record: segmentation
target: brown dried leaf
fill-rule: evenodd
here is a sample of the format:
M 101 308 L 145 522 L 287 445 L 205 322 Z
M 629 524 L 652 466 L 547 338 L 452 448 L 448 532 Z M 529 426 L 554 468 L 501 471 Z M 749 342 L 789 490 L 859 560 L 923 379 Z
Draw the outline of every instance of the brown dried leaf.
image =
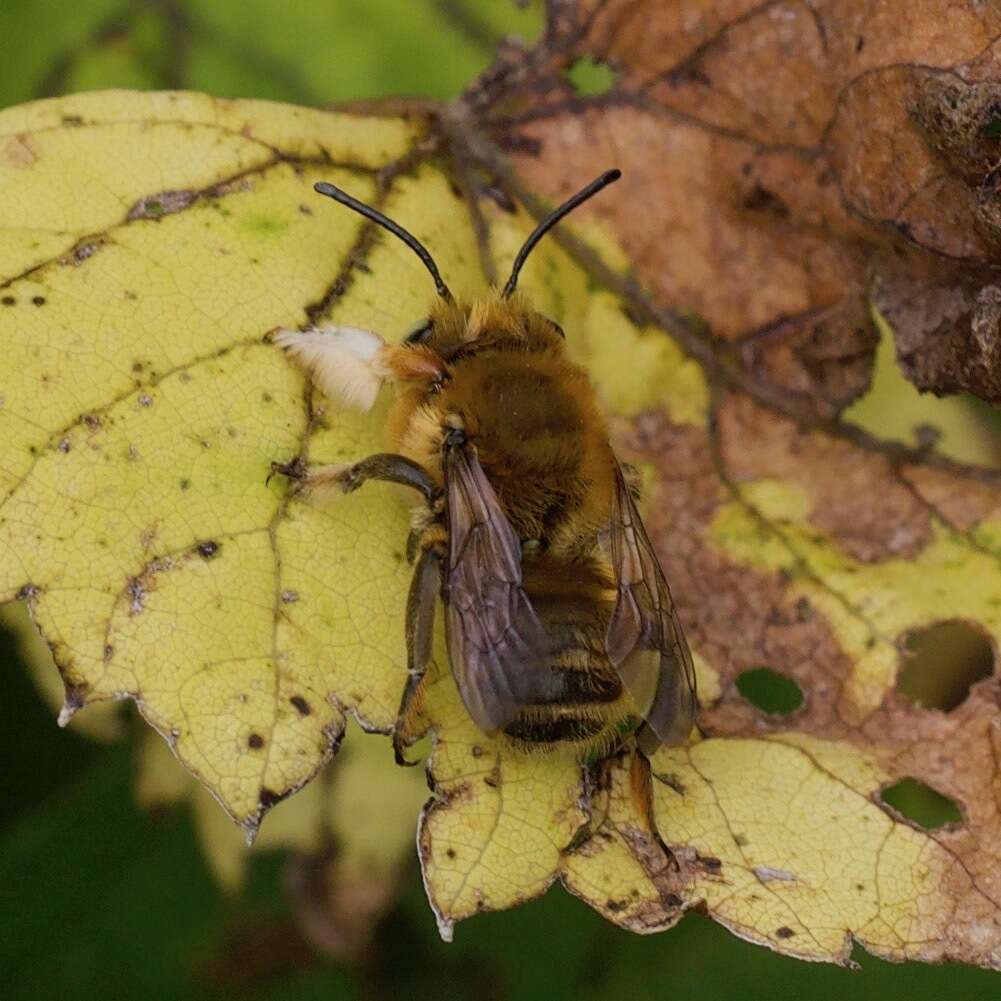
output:
M 664 303 L 699 314 L 716 336 L 740 345 L 745 367 L 799 412 L 832 415 L 867 387 L 875 340 L 866 305 L 871 289 L 897 333 L 898 356 L 918 387 L 944 393 L 965 389 L 995 403 L 1001 399 L 998 272 L 1001 220 L 996 196 L 1001 149 L 1001 14 L 996 5 L 938 0 L 899 4 L 852 0 L 796 0 L 660 3 L 649 0 L 595 0 L 560 4 L 544 51 L 520 74 L 508 74 L 502 114 L 493 117 L 494 135 L 507 148 L 532 151 L 518 165 L 531 184 L 556 199 L 588 180 L 595 166 L 615 163 L 624 170 L 623 195 L 594 208 L 595 215 L 613 221 L 640 277 Z M 587 99 L 574 94 L 562 72 L 580 57 L 606 62 L 618 72 L 617 84 L 609 93 Z M 488 76 L 482 86 L 496 107 L 498 83 Z

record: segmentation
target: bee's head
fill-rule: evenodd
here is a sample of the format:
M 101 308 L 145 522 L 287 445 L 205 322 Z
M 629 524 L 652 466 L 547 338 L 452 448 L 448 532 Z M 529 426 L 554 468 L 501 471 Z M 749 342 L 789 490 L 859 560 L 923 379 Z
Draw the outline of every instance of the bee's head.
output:
M 566 335 L 557 323 L 534 310 L 526 298 L 517 293 L 517 282 L 525 261 L 540 239 L 568 213 L 621 176 L 621 171 L 614 169 L 604 173 L 562 204 L 539 223 L 516 255 L 509 278 L 500 292 L 468 302 L 457 301 L 443 280 L 434 259 L 424 245 L 407 230 L 375 209 L 357 200 L 332 184 L 321 182 L 315 185 L 315 190 L 340 202 L 391 232 L 413 250 L 431 274 L 438 296 L 428 316 L 415 323 L 403 338 L 406 345 L 433 351 L 448 363 L 475 343 L 479 349 L 495 342 L 523 339 L 538 347 L 561 345 Z
M 518 344 L 529 350 L 551 349 L 562 350 L 566 335 L 560 325 L 536 310 L 525 296 L 516 293 L 507 299 L 496 294 L 466 302 L 437 300 L 427 316 L 414 323 L 402 339 L 408 347 L 429 349 L 449 364 L 458 361 L 462 355 L 502 345 Z

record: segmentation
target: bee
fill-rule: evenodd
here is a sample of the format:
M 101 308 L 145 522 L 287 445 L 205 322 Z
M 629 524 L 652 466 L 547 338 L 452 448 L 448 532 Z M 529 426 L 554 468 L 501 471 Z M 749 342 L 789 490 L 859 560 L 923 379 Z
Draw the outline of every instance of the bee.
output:
M 453 296 L 428 250 L 405 228 L 328 182 L 314 188 L 390 232 L 415 252 L 432 277 L 438 295 L 426 315 L 400 343 L 389 343 L 376 333 L 349 327 L 280 331 L 274 339 L 311 377 L 315 386 L 340 405 L 369 409 L 386 381 L 396 392 L 386 429 L 395 451 L 366 456 L 351 464 L 305 468 L 298 462 L 272 464 L 273 471 L 298 479 L 297 489 L 355 491 L 370 479 L 404 484 L 420 493 L 407 550 L 414 568 L 405 617 L 408 672 L 394 735 L 394 750 L 402 764 L 432 656 L 433 634 L 439 600 L 444 610 L 448 658 L 464 706 L 478 727 L 528 753 L 568 748 L 582 761 L 591 761 L 634 737 L 645 758 L 660 746 L 683 742 L 693 726 L 697 690 L 692 660 L 665 577 L 638 512 L 636 473 L 616 460 L 598 400 L 585 371 L 568 358 L 564 331 L 517 290 L 519 272 L 538 241 L 565 215 L 621 176 L 610 169 L 543 219 L 520 248 L 504 288 L 465 302 Z

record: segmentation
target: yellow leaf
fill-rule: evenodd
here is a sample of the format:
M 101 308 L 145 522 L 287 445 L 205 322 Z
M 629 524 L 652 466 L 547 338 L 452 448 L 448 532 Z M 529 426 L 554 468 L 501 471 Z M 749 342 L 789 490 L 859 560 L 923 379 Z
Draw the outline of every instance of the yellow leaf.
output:
M 312 431 L 300 377 L 266 341 L 270 329 L 305 322 L 307 304 L 323 302 L 359 232 L 356 217 L 316 212 L 310 184 L 321 177 L 340 180 L 365 198 L 373 193 L 374 170 L 407 155 L 413 132 L 399 121 L 356 119 L 264 104 L 218 102 L 195 96 L 109 94 L 30 105 L 0 115 L 0 135 L 15 135 L 34 150 L 31 164 L 3 162 L 0 213 L 16 222 L 57 226 L 64 242 L 9 266 L 0 323 L 7 363 L 1 414 L 7 442 L 2 468 L 0 592 L 27 596 L 67 681 L 67 707 L 127 694 L 236 819 L 253 831 L 264 808 L 309 780 L 344 727 L 340 705 L 375 714 L 373 725 L 386 726 L 391 701 L 369 685 L 333 704 L 328 678 L 379 676 L 401 655 L 403 573 L 391 553 L 371 554 L 372 540 L 405 531 L 404 513 L 385 495 L 335 516 L 288 508 L 278 485 L 265 486 L 270 460 L 290 456 Z M 347 419 L 317 437 L 317 448 L 355 452 L 378 442 L 377 425 Z M 369 628 L 372 603 L 388 612 Z

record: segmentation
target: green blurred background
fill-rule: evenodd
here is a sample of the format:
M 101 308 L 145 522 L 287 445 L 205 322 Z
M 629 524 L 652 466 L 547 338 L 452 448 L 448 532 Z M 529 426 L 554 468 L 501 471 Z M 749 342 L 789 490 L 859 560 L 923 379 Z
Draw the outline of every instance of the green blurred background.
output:
M 6 694 L 0 705 L 0 962 L 4 999 L 206 999 L 473 998 L 482 1001 L 524 998 L 816 999 L 1001 997 L 1001 976 L 972 968 L 885 964 L 856 949 L 860 972 L 796 962 L 742 942 L 701 915 L 689 915 L 671 932 L 643 938 L 615 929 L 560 889 L 515 911 L 480 917 L 459 926 L 454 945 L 440 942 L 413 863 L 399 904 L 383 922 L 364 962 L 340 965 L 314 952 L 298 932 L 284 892 L 281 857 L 254 855 L 246 890 L 226 897 L 210 877 L 186 809 L 149 816 L 134 807 L 134 740 L 103 747 L 59 728 L 17 658 L 12 637 L 0 634 Z M 0 106 L 83 89 L 187 87 L 225 96 L 263 97 L 312 104 L 398 94 L 449 97 L 488 64 L 496 44 L 506 33 L 534 39 L 543 24 L 539 5 L 497 0 L 213 0 L 201 3 L 160 0 L 4 0 L 0 6 Z M 920 399 L 896 374 L 889 346 L 883 350 L 876 389 L 854 415 L 875 430 L 909 439 L 914 425 L 927 421 L 946 428 L 945 445 L 964 457 L 995 462 L 1001 451 L 984 408 Z

